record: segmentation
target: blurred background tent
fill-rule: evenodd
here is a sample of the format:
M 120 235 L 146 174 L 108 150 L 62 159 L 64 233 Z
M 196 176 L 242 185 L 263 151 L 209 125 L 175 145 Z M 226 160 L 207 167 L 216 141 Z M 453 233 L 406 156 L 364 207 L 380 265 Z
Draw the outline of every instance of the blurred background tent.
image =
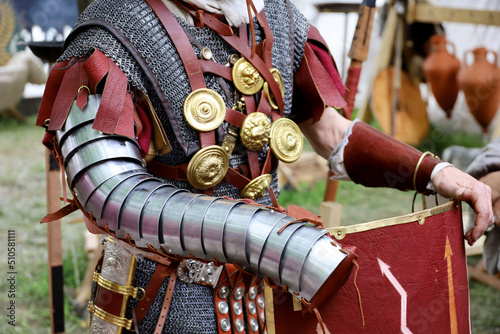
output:
M 325 38 L 335 58 L 344 81 L 350 61 L 347 56 L 357 20 L 358 15 L 356 11 L 347 14 L 337 13 L 318 12 L 316 4 L 333 3 L 330 1 L 293 0 L 293 2 L 301 9 L 312 23 L 316 25 Z M 445 22 L 441 22 L 447 39 L 455 45 L 457 58 L 464 63 L 464 53 L 479 46 L 484 46 L 496 52 L 500 52 L 500 27 L 496 25 Z M 449 120 L 424 83 L 419 86 L 423 100 L 427 103 L 427 110 L 430 123 L 446 132 L 452 130 L 457 130 L 474 133 L 482 133 L 481 127 L 471 115 L 468 109 L 462 92 L 460 92 L 452 112 L 452 116 Z M 384 17 L 379 10 L 376 16 L 373 29 L 368 60 L 364 63 L 359 84 L 359 90 L 356 100 L 356 106 L 361 109 L 370 102 L 373 83 L 377 74 L 372 71 L 375 66 L 376 59 L 381 47 L 381 37 L 384 21 Z M 500 11 L 500 0 L 435 0 L 431 1 L 418 1 L 419 3 L 428 2 L 438 7 L 492 11 Z M 377 0 L 377 7 L 381 7 L 391 0 Z M 334 1 L 336 3 L 359 4 L 361 1 Z M 493 55 L 488 55 L 489 62 L 493 62 Z M 472 63 L 472 56 L 469 55 L 468 64 Z M 497 122 L 493 119 L 492 124 Z

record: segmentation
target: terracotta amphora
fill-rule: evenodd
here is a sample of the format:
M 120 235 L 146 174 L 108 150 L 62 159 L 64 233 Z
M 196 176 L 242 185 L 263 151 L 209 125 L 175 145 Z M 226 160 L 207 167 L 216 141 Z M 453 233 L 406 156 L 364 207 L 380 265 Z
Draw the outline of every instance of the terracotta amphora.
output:
M 424 62 L 422 67 L 424 75 L 431 88 L 433 94 L 438 104 L 445 112 L 448 118 L 451 118 L 451 113 L 457 98 L 459 90 L 456 77 L 460 67 L 460 61 L 455 55 L 455 47 L 453 43 L 446 40 L 445 35 L 432 35 L 430 41 L 430 54 Z M 453 53 L 450 54 L 447 48 L 447 44 L 451 46 Z
M 466 102 L 470 111 L 474 117 L 482 127 L 484 132 L 486 132 L 491 121 L 494 117 L 500 104 L 500 69 L 497 65 L 497 53 L 483 47 L 479 47 L 472 50 L 474 57 L 474 64 L 467 66 L 466 58 L 470 50 L 465 53 L 464 67 L 459 72 L 457 78 L 460 89 L 464 91 Z M 494 56 L 494 62 L 490 63 L 487 59 L 487 55 L 490 51 Z

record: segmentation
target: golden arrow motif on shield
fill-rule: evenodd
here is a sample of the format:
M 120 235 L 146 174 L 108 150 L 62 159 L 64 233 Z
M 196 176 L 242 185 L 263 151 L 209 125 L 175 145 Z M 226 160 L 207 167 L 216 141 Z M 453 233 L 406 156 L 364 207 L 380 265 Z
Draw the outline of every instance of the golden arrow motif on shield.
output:
M 448 277 L 449 299 L 450 321 L 451 330 L 451 334 L 457 334 L 458 332 L 457 320 L 456 311 L 454 291 L 452 266 L 451 257 L 453 255 L 451 247 L 448 236 L 447 236 L 446 240 L 445 257 L 447 260 Z

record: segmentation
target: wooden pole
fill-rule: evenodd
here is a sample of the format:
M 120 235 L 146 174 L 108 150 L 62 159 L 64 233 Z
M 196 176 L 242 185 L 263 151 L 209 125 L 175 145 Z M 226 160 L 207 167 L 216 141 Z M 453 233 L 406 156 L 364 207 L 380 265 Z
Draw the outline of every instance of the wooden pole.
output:
M 378 74 L 380 70 L 386 67 L 390 64 L 391 57 L 394 44 L 398 20 L 398 12 L 392 7 L 390 6 L 384 27 L 381 39 L 379 51 L 374 65 L 371 69 L 370 77 L 368 86 L 371 87 L 375 78 Z M 368 88 L 364 95 L 359 109 L 357 118 L 367 123 L 369 123 L 371 119 L 371 114 L 369 108 L 369 104 L 371 93 L 373 93 Z
M 63 283 L 62 241 L 61 226 L 61 221 L 57 220 L 47 224 L 48 265 L 49 275 L 49 292 L 51 316 L 51 333 L 64 333 L 64 306 Z M 60 178 L 60 168 L 58 162 L 47 148 L 46 153 L 46 177 L 47 199 L 47 213 L 52 213 L 60 209 L 61 205 L 60 196 L 61 185 Z

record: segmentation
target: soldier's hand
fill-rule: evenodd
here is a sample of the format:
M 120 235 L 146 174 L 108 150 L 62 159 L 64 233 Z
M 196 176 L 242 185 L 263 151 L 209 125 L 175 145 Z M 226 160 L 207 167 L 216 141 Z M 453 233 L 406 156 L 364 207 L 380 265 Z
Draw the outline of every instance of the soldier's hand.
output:
M 491 188 L 487 185 L 477 180 L 471 176 L 451 166 L 442 169 L 439 173 L 434 176 L 433 183 L 435 190 L 442 196 L 467 202 L 473 208 L 477 215 L 474 227 L 465 233 L 465 237 L 470 245 L 477 241 L 494 221 L 491 198 Z
M 491 190 L 491 199 L 493 208 L 494 220 L 495 224 L 500 227 L 500 171 L 497 171 L 489 173 L 478 180 L 490 186 Z

